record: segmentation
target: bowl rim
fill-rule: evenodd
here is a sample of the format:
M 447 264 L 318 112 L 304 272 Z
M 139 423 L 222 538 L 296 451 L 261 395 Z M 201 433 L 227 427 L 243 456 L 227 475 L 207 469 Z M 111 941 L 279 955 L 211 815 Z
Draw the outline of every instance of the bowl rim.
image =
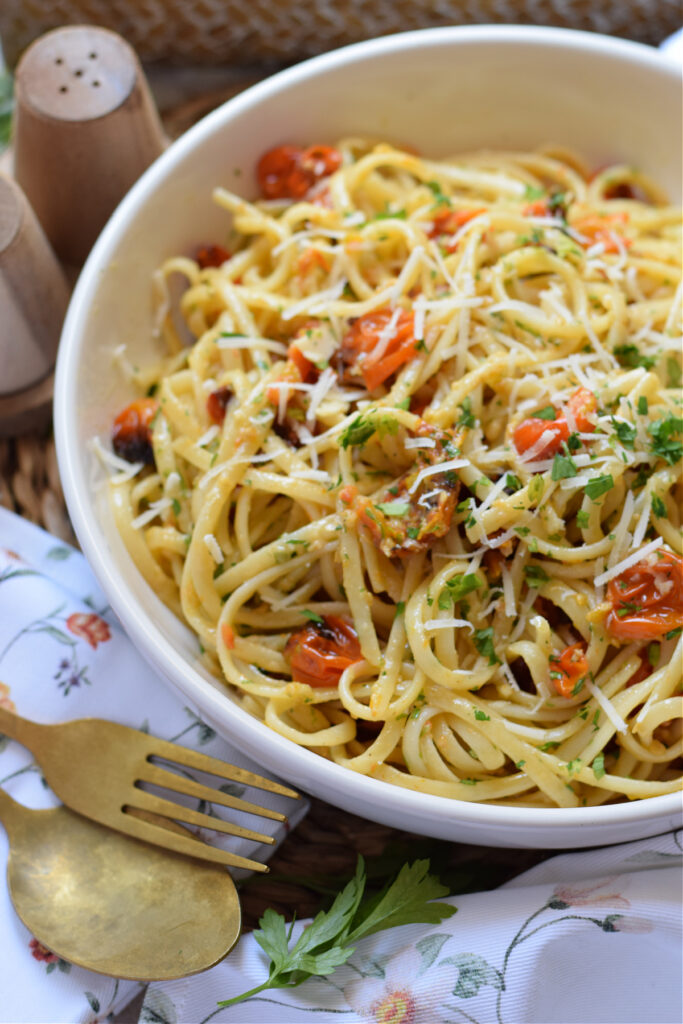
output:
M 353 771 L 291 742 L 245 712 L 178 655 L 152 622 L 136 612 L 137 600 L 132 596 L 97 533 L 97 520 L 90 516 L 91 493 L 79 468 L 76 392 L 77 367 L 90 305 L 96 294 L 100 276 L 139 209 L 191 150 L 231 121 L 285 88 L 324 72 L 393 52 L 433 47 L 470 45 L 539 46 L 613 57 L 648 68 L 657 75 L 680 78 L 675 63 L 665 61 L 656 49 L 633 41 L 576 30 L 535 26 L 484 25 L 429 28 L 366 40 L 309 59 L 264 79 L 212 111 L 175 141 L 143 174 L 118 205 L 96 242 L 78 278 L 62 329 L 55 376 L 54 424 L 58 464 L 67 507 L 83 552 L 132 642 L 173 688 L 198 706 L 228 739 L 250 756 L 262 761 L 264 741 L 268 737 L 267 768 L 304 787 L 312 775 L 327 791 L 338 794 L 347 807 L 357 800 L 368 805 L 381 804 L 385 818 L 449 821 L 467 826 L 526 830 L 533 839 L 536 832 L 595 826 L 606 833 L 611 828 L 675 817 L 681 812 L 681 795 L 676 793 L 605 806 L 564 808 L 530 808 L 459 800 L 390 784 Z

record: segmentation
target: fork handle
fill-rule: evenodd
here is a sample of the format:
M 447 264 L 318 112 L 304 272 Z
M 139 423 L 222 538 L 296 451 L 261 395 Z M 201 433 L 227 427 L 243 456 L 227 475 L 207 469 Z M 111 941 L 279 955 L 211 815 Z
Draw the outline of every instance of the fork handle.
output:
M 0 733 L 13 739 L 25 746 L 35 754 L 42 735 L 49 726 L 42 725 L 28 720 L 9 710 L 0 706 Z

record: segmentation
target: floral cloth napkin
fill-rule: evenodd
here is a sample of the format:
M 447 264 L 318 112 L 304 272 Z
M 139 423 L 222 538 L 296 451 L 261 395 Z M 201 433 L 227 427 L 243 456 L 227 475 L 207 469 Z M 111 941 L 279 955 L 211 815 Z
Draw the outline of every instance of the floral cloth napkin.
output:
M 139 1024 L 289 1024 L 345 1022 L 356 1024 L 680 1024 L 683 994 L 681 982 L 681 892 L 682 832 L 638 842 L 551 858 L 497 890 L 450 898 L 459 912 L 437 926 L 407 925 L 361 940 L 351 960 L 328 978 L 316 978 L 293 990 L 276 989 L 219 1011 L 216 1004 L 261 984 L 267 976 L 267 959 L 251 935 L 243 937 L 227 959 L 201 977 L 150 985 L 147 991 Z M 294 928 L 293 939 L 300 934 L 305 922 Z
M 83 556 L 26 521 L 0 508 L 0 704 L 30 719 L 49 723 L 90 716 L 114 720 L 202 751 L 261 774 L 268 774 L 235 750 L 177 698 L 135 650 L 110 610 Z M 135 983 L 107 978 L 70 965 L 42 947 L 15 915 L 4 880 L 8 846 L 5 830 L 0 827 L 0 1020 L 6 1024 L 73 1024 L 103 1020 L 126 1005 L 141 988 Z M 0 734 L 0 785 L 17 801 L 33 808 L 54 806 L 58 802 L 46 785 L 32 755 L 23 747 Z M 258 802 L 285 812 L 293 828 L 305 813 L 308 805 L 258 790 Z M 220 843 L 241 854 L 262 859 L 275 848 L 227 837 Z M 271 833 L 278 842 L 286 835 L 282 824 L 259 818 L 259 830 Z

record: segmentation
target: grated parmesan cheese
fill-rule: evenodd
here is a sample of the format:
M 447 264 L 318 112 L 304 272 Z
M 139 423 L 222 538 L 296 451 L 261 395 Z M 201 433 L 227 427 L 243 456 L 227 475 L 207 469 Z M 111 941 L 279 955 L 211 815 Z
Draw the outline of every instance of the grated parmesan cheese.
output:
M 104 466 L 118 471 L 116 475 L 111 477 L 114 483 L 121 483 L 132 478 L 138 474 L 145 464 L 141 462 L 131 463 L 121 458 L 110 450 L 104 447 L 99 437 L 94 436 L 89 443 L 91 449 Z
M 335 371 L 328 367 L 321 374 L 311 391 L 309 405 L 306 415 L 306 422 L 314 425 L 318 408 L 338 379 Z
M 616 565 L 608 569 L 596 577 L 594 581 L 596 585 L 601 585 L 618 576 L 624 571 L 641 561 L 660 547 L 663 543 L 663 537 L 658 537 L 644 547 L 628 556 Z
M 206 446 L 218 436 L 220 432 L 220 428 L 217 424 L 213 424 L 195 443 L 195 446 L 199 448 Z
M 150 504 L 149 508 L 132 520 L 131 527 L 136 530 L 146 525 L 159 515 L 163 511 L 172 505 L 172 499 L 168 497 L 164 497 Z
M 471 623 L 464 619 L 450 618 L 444 619 L 431 619 L 424 622 L 424 628 L 427 630 L 432 630 L 450 628 L 467 628 L 474 634 L 474 628 Z
M 429 476 L 465 467 L 470 465 L 469 460 L 462 458 L 455 458 L 436 465 L 423 468 L 418 474 L 415 480 L 409 489 L 408 493 L 412 494 L 416 491 L 424 479 Z
M 624 734 L 627 730 L 627 724 L 619 714 L 611 702 L 600 689 L 589 677 L 585 677 L 585 684 L 587 688 L 596 701 L 617 730 Z
M 224 560 L 224 556 L 216 538 L 212 533 L 208 533 L 203 536 L 203 541 L 209 553 L 216 564 L 219 565 L 223 564 Z

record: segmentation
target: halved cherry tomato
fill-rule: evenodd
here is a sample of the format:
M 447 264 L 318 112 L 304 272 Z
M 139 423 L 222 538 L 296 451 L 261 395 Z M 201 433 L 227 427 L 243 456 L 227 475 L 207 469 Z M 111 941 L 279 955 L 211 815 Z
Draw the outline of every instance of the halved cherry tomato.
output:
M 330 259 L 326 254 L 317 249 L 311 247 L 304 252 L 297 260 L 297 272 L 300 276 L 304 277 L 313 269 L 317 266 L 326 273 L 330 268 Z
M 231 254 L 222 245 L 216 244 L 212 244 L 201 248 L 197 251 L 196 260 L 201 269 L 205 269 L 209 267 L 219 267 L 230 258 Z
M 443 235 L 452 235 L 461 227 L 480 214 L 486 212 L 486 208 L 478 208 L 474 209 L 462 209 L 458 210 L 444 209 L 439 211 L 434 218 L 433 225 L 429 233 L 429 238 L 437 238 Z M 454 252 L 458 244 L 451 241 L 444 246 L 448 252 Z
M 451 430 L 440 430 L 424 422 L 415 429 L 416 436 L 429 437 L 435 441 L 435 446 L 419 452 L 415 465 L 376 498 L 352 494 L 351 501 L 359 522 L 374 544 L 389 558 L 401 558 L 429 548 L 435 540 L 446 535 L 450 529 L 458 498 L 461 481 L 452 470 L 434 473 L 425 478 L 415 490 L 411 490 L 421 470 L 449 460 L 456 449 L 456 435 Z
M 618 242 L 627 249 L 632 243 L 630 239 L 625 239 L 615 231 L 616 226 L 624 226 L 628 221 L 628 215 L 624 212 L 616 212 L 609 214 L 590 214 L 575 221 L 571 224 L 572 228 L 588 238 L 588 242 L 582 244 L 590 246 L 599 242 L 603 243 L 605 253 L 617 253 L 621 250 Z
M 387 308 L 366 314 L 355 320 L 342 340 L 341 355 L 345 364 L 350 367 L 352 375 L 361 375 L 369 391 L 374 390 L 402 366 L 417 354 L 417 345 L 414 335 L 414 315 L 402 309 L 386 343 L 381 333 L 386 330 L 395 314 Z
M 643 681 L 649 677 L 653 671 L 653 668 L 649 661 L 647 649 L 640 652 L 640 664 L 626 684 L 628 688 Z
M 227 404 L 233 395 L 233 391 L 227 386 L 223 386 L 210 393 L 207 400 L 207 410 L 210 417 L 215 423 L 222 424 L 224 420 Z
M 130 462 L 141 462 L 154 465 L 154 458 L 152 443 L 151 423 L 159 408 L 159 404 L 155 398 L 144 398 L 132 402 L 114 419 L 111 436 L 114 453 Z
M 522 214 L 525 216 L 548 216 L 550 211 L 549 210 L 546 200 L 542 199 L 537 199 L 525 206 L 522 210 Z
M 631 641 L 656 639 L 673 630 L 683 627 L 683 559 L 672 552 L 660 549 L 646 560 L 628 568 L 608 584 L 608 597 L 612 607 L 606 621 L 607 631 L 617 640 Z
M 551 655 L 550 660 L 553 667 L 551 671 L 551 678 L 559 696 L 569 698 L 574 695 L 575 689 L 582 678 L 588 675 L 589 671 L 584 642 L 580 641 L 563 650 L 559 656 Z
M 318 621 L 314 621 L 291 634 L 284 649 L 285 656 L 289 661 L 294 680 L 315 687 L 332 687 L 337 685 L 344 670 L 362 658 L 360 645 L 357 634 L 352 625 L 340 617 L 329 615 Z
M 513 440 L 518 453 L 522 454 L 534 446 L 546 431 L 550 434 L 542 450 L 535 455 L 536 459 L 544 459 L 555 455 L 569 438 L 570 428 L 567 419 L 556 410 L 554 420 L 547 420 L 536 417 L 532 417 L 521 422 L 513 431 Z M 596 396 L 586 388 L 580 387 L 570 398 L 567 404 L 579 432 L 584 433 L 593 432 L 595 428 L 594 415 L 597 408 Z
M 303 149 L 289 145 L 283 145 L 264 153 L 257 166 L 257 177 L 262 195 L 267 199 L 280 198 L 302 199 L 317 182 L 330 175 L 341 166 L 341 154 L 331 146 L 316 145 Z

